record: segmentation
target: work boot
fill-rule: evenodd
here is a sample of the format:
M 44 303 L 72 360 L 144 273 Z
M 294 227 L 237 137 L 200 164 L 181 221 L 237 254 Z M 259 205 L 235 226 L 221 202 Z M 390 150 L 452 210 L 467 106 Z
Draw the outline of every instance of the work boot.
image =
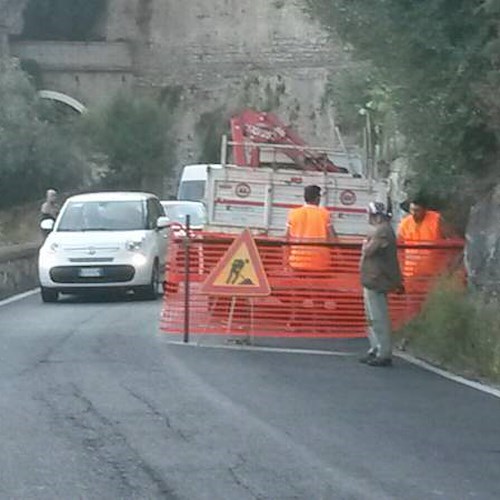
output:
M 390 358 L 382 358 L 374 357 L 370 359 L 369 359 L 366 364 L 370 366 L 381 367 L 387 367 L 392 366 L 392 359 Z
M 376 353 L 373 351 L 368 351 L 368 353 L 364 356 L 360 358 L 359 357 L 359 362 L 364 364 L 368 364 L 369 361 L 376 359 Z

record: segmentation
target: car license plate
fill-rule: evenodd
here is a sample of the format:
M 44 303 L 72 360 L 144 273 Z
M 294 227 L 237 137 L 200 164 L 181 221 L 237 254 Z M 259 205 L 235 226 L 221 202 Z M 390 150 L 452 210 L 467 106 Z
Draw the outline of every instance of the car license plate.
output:
M 79 276 L 83 278 L 91 278 L 100 277 L 104 274 L 102 268 L 80 268 L 79 272 Z

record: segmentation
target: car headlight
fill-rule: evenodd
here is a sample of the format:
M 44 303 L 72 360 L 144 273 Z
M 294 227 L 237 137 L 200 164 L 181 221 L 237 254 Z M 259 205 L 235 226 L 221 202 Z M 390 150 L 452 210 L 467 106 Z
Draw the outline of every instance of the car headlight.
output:
M 51 244 L 43 246 L 40 251 L 39 256 L 39 263 L 41 267 L 45 268 L 52 267 L 57 260 L 57 254 L 60 248 L 57 243 L 51 243 Z
M 133 265 L 137 267 L 141 267 L 145 265 L 148 261 L 147 257 L 141 253 L 137 253 L 132 257 L 132 261 Z
M 140 251 L 143 245 L 144 241 L 145 240 L 128 240 L 125 244 L 125 248 L 129 251 L 136 252 L 136 251 Z

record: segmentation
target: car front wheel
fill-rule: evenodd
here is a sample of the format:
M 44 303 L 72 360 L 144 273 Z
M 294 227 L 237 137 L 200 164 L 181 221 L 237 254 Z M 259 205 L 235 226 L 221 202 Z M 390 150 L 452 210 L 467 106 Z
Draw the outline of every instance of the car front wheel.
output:
M 139 293 L 140 297 L 146 300 L 156 300 L 158 297 L 159 282 L 160 278 L 158 262 L 155 262 L 153 266 L 150 283 L 145 286 L 140 288 Z
M 59 294 L 57 290 L 52 289 L 44 287 L 41 287 L 41 293 L 42 301 L 45 303 L 52 303 L 57 302 Z

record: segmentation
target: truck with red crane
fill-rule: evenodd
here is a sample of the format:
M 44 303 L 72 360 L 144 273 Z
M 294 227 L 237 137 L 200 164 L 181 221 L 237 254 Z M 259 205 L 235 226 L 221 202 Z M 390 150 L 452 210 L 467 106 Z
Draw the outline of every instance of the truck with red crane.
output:
M 346 149 L 321 148 L 308 146 L 296 132 L 284 124 L 273 114 L 247 109 L 231 118 L 231 141 L 223 138 L 221 152 L 221 163 L 216 165 L 191 165 L 185 167 L 181 179 L 178 198 L 183 199 L 198 199 L 207 205 L 209 229 L 226 231 L 239 231 L 247 227 L 258 233 L 275 235 L 284 233 L 289 210 L 303 204 L 303 192 L 305 185 L 316 184 L 322 188 L 322 204 L 332 213 L 332 221 L 338 235 L 357 236 L 366 234 L 367 226 L 366 207 L 370 201 L 388 201 L 388 183 L 384 180 L 374 179 L 372 175 L 362 176 L 359 157 L 351 157 Z

